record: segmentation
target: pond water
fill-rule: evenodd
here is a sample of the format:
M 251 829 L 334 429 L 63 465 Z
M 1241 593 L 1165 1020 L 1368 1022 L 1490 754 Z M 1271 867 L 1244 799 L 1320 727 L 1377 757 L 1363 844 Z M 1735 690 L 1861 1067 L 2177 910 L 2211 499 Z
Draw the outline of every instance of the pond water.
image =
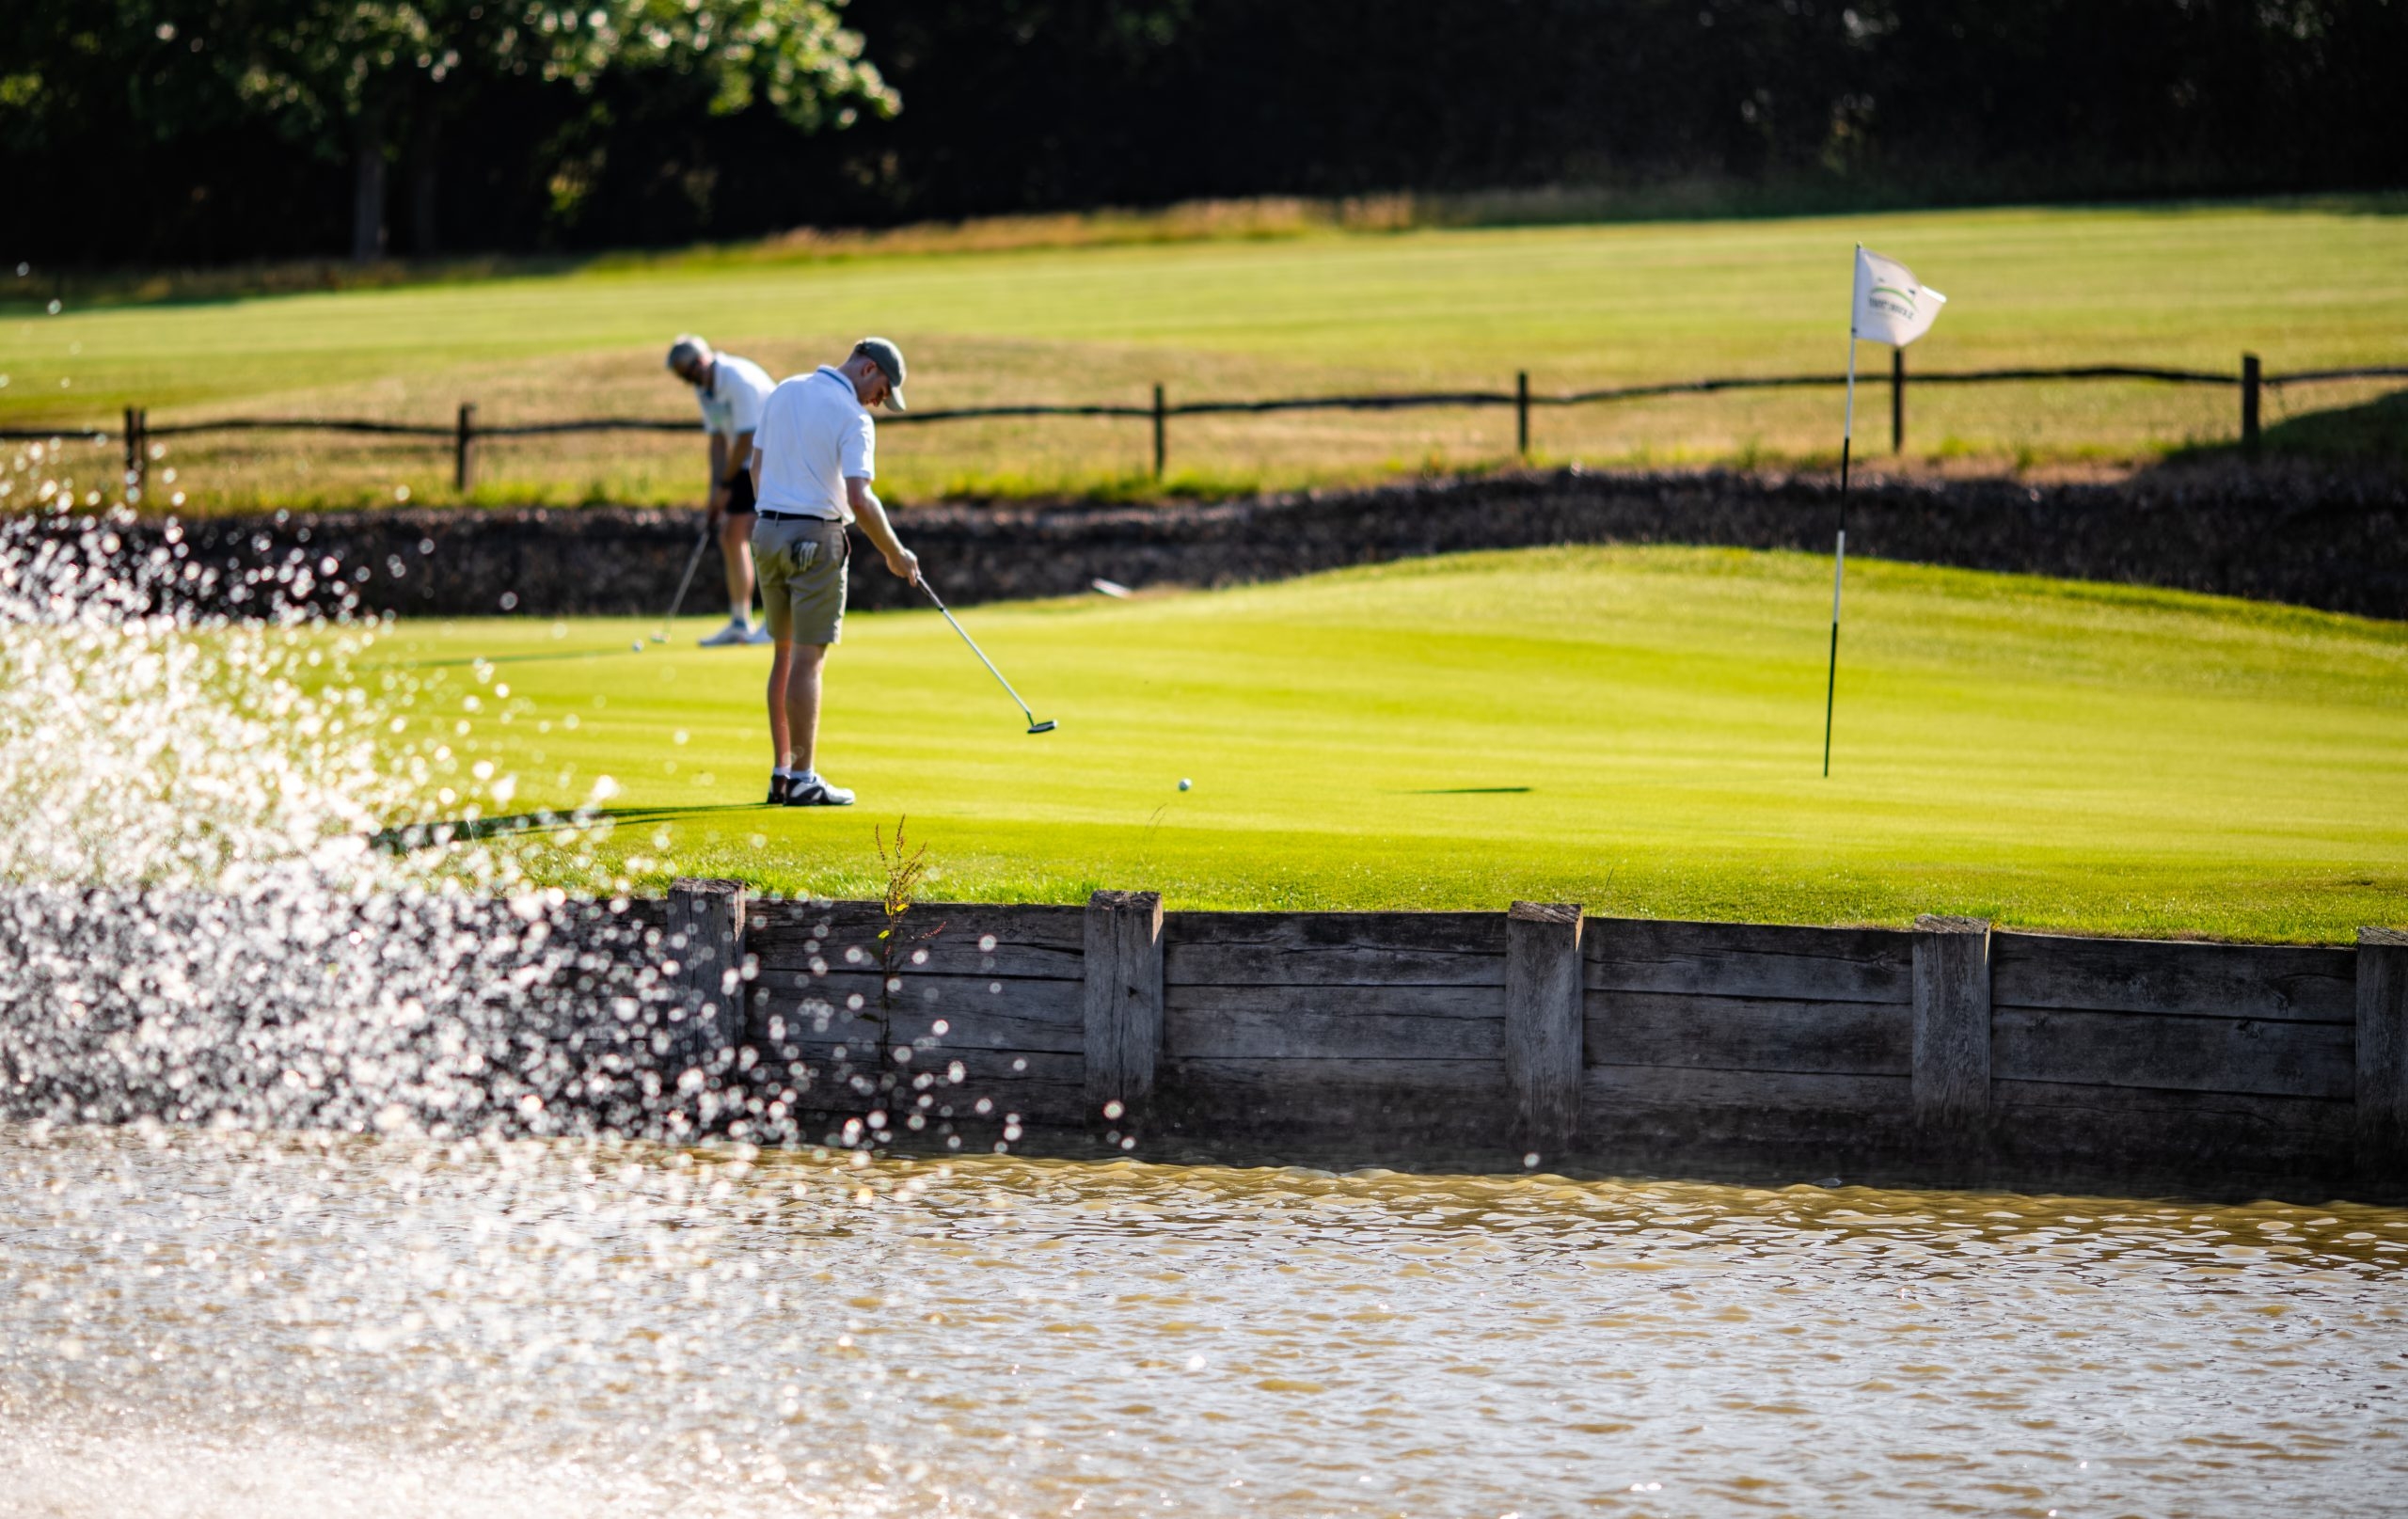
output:
M 2163 1200 L 1063 1162 L 1000 1157 L 920 1161 L 543 1141 L 459 1143 L 158 1129 L 66 1130 L 0 1127 L 0 1512 L 53 1515 L 950 1514 L 2189 1513 L 2381 1509 L 2408 1487 L 2408 1211 L 2353 1206 L 2201 1206 Z

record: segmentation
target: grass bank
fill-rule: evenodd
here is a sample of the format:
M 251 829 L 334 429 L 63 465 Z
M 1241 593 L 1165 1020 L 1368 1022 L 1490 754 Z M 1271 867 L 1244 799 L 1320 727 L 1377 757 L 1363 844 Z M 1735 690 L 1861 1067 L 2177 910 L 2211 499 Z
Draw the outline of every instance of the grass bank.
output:
M 655 889 L 674 873 L 737 875 L 773 892 L 876 895 L 872 827 L 905 815 L 932 850 L 931 896 L 1075 901 L 1098 886 L 1162 888 L 1180 908 L 1496 908 L 1513 897 L 1578 900 L 1598 912 L 1819 923 L 1903 923 L 1921 911 L 1970 912 L 2022 927 L 2316 941 L 2408 916 L 2408 814 L 2383 799 L 2408 793 L 2408 627 L 2214 598 L 1868 562 L 1852 566 L 1832 777 L 1819 778 L 1829 562 L 1810 556 L 1664 548 L 1536 550 L 1409 562 L 1230 592 L 978 608 L 972 629 L 1058 732 L 1038 738 L 932 613 L 856 616 L 832 666 L 822 767 L 863 798 L 851 811 L 782 811 L 757 806 L 767 768 L 759 707 L 766 652 L 697 650 L 692 622 L 668 650 L 628 651 L 646 626 L 629 622 L 400 624 L 370 657 L 429 681 L 419 710 L 441 724 L 462 770 L 483 759 L 517 777 L 513 812 L 578 803 L 606 772 L 617 789 L 603 868 Z M 538 871 L 569 875 L 568 853 L 533 844 Z
M 693 329 L 785 372 L 820 361 L 866 330 L 895 336 L 913 358 L 914 403 L 925 409 L 1016 402 L 1144 401 L 1158 381 L 1178 400 L 1399 388 L 1508 388 L 1519 369 L 1543 391 L 1712 375 L 1838 370 L 1849 246 L 1860 239 L 1907 260 L 1954 299 L 1912 360 L 1923 369 L 2118 362 L 2234 370 L 2245 347 L 2277 369 L 2400 362 L 2408 353 L 2408 221 L 2396 199 L 2344 200 L 1474 228 L 1302 223 L 1284 230 L 1203 217 L 1196 236 L 990 239 L 704 251 L 549 270 L 476 271 L 427 285 L 44 309 L 20 302 L 0 318 L 0 425 L 109 420 L 129 403 L 150 406 L 154 424 L 220 414 L 295 413 L 443 421 L 470 399 L 489 423 L 600 415 L 686 416 L 691 404 L 658 365 L 668 337 Z M 1906 467 L 1946 469 L 2118 466 L 2231 436 L 2239 410 L 2229 390 L 2039 383 L 1915 393 Z M 1513 452 L 1509 411 L 1208 418 L 1173 425 L 1170 488 L 1206 494 L 1491 467 Z M 1533 446 L 1542 461 L 1633 466 L 1819 463 L 1836 455 L 1836 391 L 1686 398 L 1538 414 Z M 950 495 L 1127 494 L 1151 489 L 1147 425 L 1106 419 L 974 423 L 889 431 L 881 452 L 884 483 L 904 501 Z M 255 435 L 178 442 L 164 464 L 191 509 L 451 500 L 449 448 L 422 441 Z M 679 501 L 698 498 L 703 452 L 692 438 L 606 436 L 489 445 L 475 502 Z M 2269 418 L 2367 403 L 2381 387 L 2336 387 L 2273 396 Z M 1862 408 L 1867 452 L 1886 448 L 1886 401 L 1877 387 Z M 103 448 L 88 472 L 115 472 Z

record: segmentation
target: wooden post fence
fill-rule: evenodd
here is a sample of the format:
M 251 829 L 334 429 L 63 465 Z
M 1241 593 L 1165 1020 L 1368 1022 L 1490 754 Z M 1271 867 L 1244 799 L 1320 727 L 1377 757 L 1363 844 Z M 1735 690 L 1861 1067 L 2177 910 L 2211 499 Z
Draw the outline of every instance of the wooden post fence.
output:
M 1990 923 L 1978 919 L 1926 915 L 1917 918 L 1912 958 L 1912 1043 L 1911 1095 L 1917 1121 L 1933 1127 L 1957 1129 L 1973 1127 L 1985 1120 L 1990 1104 L 1991 1023 Z
M 664 1063 L 671 1081 L 682 1087 L 703 1084 L 732 1063 L 744 1036 L 744 936 L 748 892 L 741 881 L 713 878 L 678 878 L 671 885 L 662 943 L 676 968 L 671 979 L 681 990 L 681 1017 L 671 1025 Z
M 454 438 L 455 465 L 455 491 L 464 494 L 470 490 L 473 481 L 473 462 L 472 451 L 476 409 L 475 403 L 464 402 L 458 406 Z
M 1907 381 L 1906 349 L 1902 346 L 1893 348 L 1891 384 L 1891 417 L 1893 455 L 1903 453 L 1906 419 L 1906 406 L 1905 396 Z
M 1571 1147 L 1577 1131 L 1583 1056 L 1583 909 L 1577 904 L 1546 904 L 1516 901 L 1509 907 L 1504 973 L 1504 1066 L 1513 1106 L 1514 1142 L 1533 1155 L 1560 1154 Z
M 147 408 L 128 406 L 123 410 L 124 485 L 137 500 L 147 481 Z
M 1164 909 L 1159 892 L 1098 891 L 1089 898 L 1084 921 L 1085 1097 L 1087 1121 L 1124 1119 L 1152 1097 L 1162 1052 L 1164 1019 Z
M 2258 453 L 2260 438 L 2260 404 L 2262 382 L 2262 370 L 2259 356 L 2254 354 L 2243 354 L 2242 358 L 2242 441 L 2244 451 L 2252 455 Z
M 2362 1167 L 2370 1170 L 2408 1156 L 2408 932 L 2367 926 L 2358 930 L 2355 991 L 2355 1091 L 2357 1132 Z
M 1518 457 L 1527 460 L 1529 454 L 1529 387 L 1528 371 L 1517 372 L 1515 397 L 1516 423 L 1516 450 Z
M 1166 464 L 1166 407 L 1164 387 L 1158 383 L 1152 388 L 1152 409 L 1151 414 L 1153 454 L 1153 478 L 1158 482 L 1164 478 Z

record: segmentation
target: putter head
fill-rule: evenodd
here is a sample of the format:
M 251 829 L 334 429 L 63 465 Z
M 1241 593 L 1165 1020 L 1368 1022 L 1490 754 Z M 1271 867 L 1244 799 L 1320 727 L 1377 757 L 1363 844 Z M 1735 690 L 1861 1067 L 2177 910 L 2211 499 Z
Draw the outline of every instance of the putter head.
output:
M 1034 735 L 1054 731 L 1057 725 L 1055 720 L 1049 720 L 1039 722 L 1032 722 L 1027 731 L 1030 735 Z

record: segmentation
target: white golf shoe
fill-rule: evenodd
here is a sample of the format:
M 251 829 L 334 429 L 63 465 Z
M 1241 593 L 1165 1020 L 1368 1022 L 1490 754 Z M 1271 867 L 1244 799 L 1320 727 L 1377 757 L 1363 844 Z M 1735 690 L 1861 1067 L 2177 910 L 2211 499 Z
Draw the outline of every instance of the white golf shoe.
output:
M 743 642 L 752 645 L 762 645 L 771 642 L 772 639 L 767 625 L 753 625 Z
M 751 628 L 747 623 L 732 618 L 721 629 L 699 641 L 702 647 L 720 647 L 744 644 L 753 641 Z
M 848 806 L 855 802 L 855 795 L 852 790 L 832 785 L 815 774 L 788 779 L 783 804 L 788 806 Z

